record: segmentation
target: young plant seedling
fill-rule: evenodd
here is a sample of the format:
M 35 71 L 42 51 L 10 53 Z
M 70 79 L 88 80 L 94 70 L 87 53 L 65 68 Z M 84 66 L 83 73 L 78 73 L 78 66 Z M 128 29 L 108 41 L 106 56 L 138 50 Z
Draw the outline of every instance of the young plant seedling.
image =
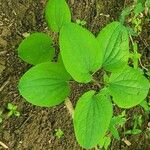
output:
M 125 134 L 133 135 L 138 134 L 139 134 L 143 131 L 140 129 L 142 125 L 142 115 L 134 115 L 133 122 L 133 128 L 132 129 L 125 132 Z
M 114 116 L 111 120 L 109 128 L 109 130 L 115 139 L 116 139 L 120 140 L 120 138 L 118 130 L 119 127 L 123 127 L 123 126 L 126 122 L 126 117 L 125 119 L 126 115 L 125 117 L 125 111 L 123 111 L 120 115 L 116 116 Z
M 68 101 L 71 91 L 70 84 L 73 80 L 79 83 L 87 83 L 95 81 L 94 74 L 101 69 L 106 72 L 105 79 L 106 84 L 104 88 L 101 89 L 99 85 L 99 91 L 90 90 L 84 93 L 78 100 L 72 117 L 76 138 L 78 142 L 83 148 L 88 149 L 92 148 L 98 145 L 103 138 L 102 146 L 107 148 L 110 142 L 110 138 L 105 136 L 109 130 L 113 115 L 113 104 L 117 105 L 121 108 L 129 109 L 141 103 L 147 96 L 149 91 L 150 85 L 149 81 L 147 79 L 139 69 L 130 67 L 128 64 L 129 56 L 129 36 L 127 28 L 122 23 L 115 21 L 109 24 L 101 30 L 96 38 L 90 31 L 76 23 L 71 22 L 71 14 L 68 6 L 65 0 L 49 0 L 46 6 L 46 11 L 45 9 L 47 23 L 50 29 L 55 32 L 59 32 L 60 57 L 63 61 L 56 62 L 52 62 L 52 58 L 54 57 L 54 51 L 52 39 L 47 35 L 43 33 L 34 33 L 22 41 L 22 42 L 19 46 L 18 51 L 19 57 L 28 63 L 34 65 L 34 66 L 27 71 L 21 78 L 18 86 L 20 94 L 29 102 L 35 105 L 43 107 L 50 107 L 58 105 L 65 101 Z M 121 118 L 121 125 L 124 121 L 124 115 Z M 101 81 L 96 81 L 98 85 Z M 112 125 L 116 128 L 116 123 Z
M 150 102 L 148 102 L 145 100 L 141 102 L 140 105 L 149 115 L 150 113 Z
M 127 27 L 129 30 L 130 34 L 132 34 L 132 36 L 137 36 L 141 34 L 142 30 L 143 20 L 144 14 L 144 12 L 147 16 L 149 11 L 150 6 L 149 8 L 149 2 L 150 4 L 149 0 L 138 0 L 140 1 L 135 1 L 133 5 L 131 6 L 129 6 L 123 9 L 123 10 L 120 17 L 120 22 L 123 24 L 125 22 L 125 18 L 128 17 L 128 19 L 129 17 L 128 22 L 131 23 L 132 28 L 128 27 Z
M 55 134 L 54 135 L 58 138 L 60 139 L 61 138 L 64 136 L 64 132 L 60 129 L 55 129 Z
M 13 105 L 12 103 L 8 103 L 7 105 L 7 109 L 9 112 L 8 113 L 8 117 L 10 117 L 14 115 L 14 116 L 19 117 L 20 116 L 20 112 L 18 111 L 17 110 L 17 106 Z
M 141 59 L 141 55 L 142 54 L 138 53 L 138 46 L 137 42 L 134 42 L 132 43 L 133 47 L 133 53 L 130 54 L 130 56 L 133 61 L 133 65 L 136 70 L 138 68 L 138 64 L 140 57 Z M 132 38 L 132 37 L 131 36 L 131 38 Z
M 82 26 L 86 25 L 87 22 L 84 20 L 77 19 L 76 22 L 77 24 Z
M 125 111 L 123 111 L 120 115 L 112 117 L 111 122 L 110 120 L 110 124 L 108 130 L 108 134 L 106 135 L 101 139 L 100 140 L 99 144 L 97 145 L 101 148 L 105 148 L 103 149 L 107 150 L 109 145 L 110 145 L 112 137 L 112 135 L 115 139 L 120 140 L 120 136 L 118 131 L 119 127 L 123 127 L 124 123 L 125 125 L 126 120 L 125 115 Z

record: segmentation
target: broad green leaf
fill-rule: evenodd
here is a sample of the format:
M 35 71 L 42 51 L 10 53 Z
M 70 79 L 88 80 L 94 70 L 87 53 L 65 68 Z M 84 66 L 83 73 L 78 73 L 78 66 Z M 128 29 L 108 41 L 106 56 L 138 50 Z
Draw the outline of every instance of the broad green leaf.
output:
M 100 52 L 104 53 L 103 62 L 103 68 L 108 71 L 112 72 L 117 71 L 121 69 L 128 64 L 129 52 L 129 45 L 128 32 L 127 30 L 121 23 L 117 22 L 112 22 L 103 29 L 100 32 L 97 38 L 100 46 Z
M 139 104 L 145 99 L 148 93 L 150 86 L 150 84 L 148 80 L 143 76 L 142 72 L 137 69 L 133 69 L 133 68 L 128 67 L 117 73 L 113 73 L 110 78 L 109 82 L 109 86 L 108 88 L 110 92 L 110 93 L 113 97 L 113 101 L 120 107 L 125 108 L 129 108 Z
M 66 23 L 72 22 L 71 21 L 71 14 L 68 6 L 65 0 L 49 0 L 46 6 L 45 14 L 46 16 L 46 20 L 47 22 L 49 27 L 55 32 L 59 32 L 62 26 Z
M 77 24 L 73 23 L 69 23 L 62 27 L 60 34 L 60 40 L 59 38 L 61 54 L 66 69 L 76 81 L 86 83 L 91 81 L 93 79 L 92 78 L 91 74 L 98 70 L 101 66 L 102 62 L 102 56 L 103 56 L 102 52 L 99 51 L 99 46 L 97 41 L 93 34 L 84 28 Z
M 52 60 L 54 56 L 54 48 L 52 46 L 52 39 L 47 35 L 43 33 L 33 33 L 25 39 L 23 40 L 19 46 L 18 51 L 19 57 L 28 63 L 31 64 L 35 65 L 41 63 Z
M 91 90 L 83 95 L 79 100 L 75 109 L 74 118 L 74 124 L 75 132 L 77 140 L 82 147 L 89 149 L 97 145 L 98 144 L 100 139 L 104 137 L 107 130 L 109 126 L 110 121 L 112 117 L 112 104 L 111 104 L 109 96 L 104 94 L 103 92 L 98 93 L 100 94 L 95 95 L 95 91 Z
M 19 83 L 19 90 L 21 95 L 29 102 L 35 105 L 40 106 L 47 106 L 45 107 L 54 106 L 64 101 L 67 96 L 68 96 L 70 91 L 68 83 L 68 80 L 70 80 L 70 75 L 69 75 L 61 64 L 46 62 L 47 63 L 42 63 L 32 68 L 23 75 Z

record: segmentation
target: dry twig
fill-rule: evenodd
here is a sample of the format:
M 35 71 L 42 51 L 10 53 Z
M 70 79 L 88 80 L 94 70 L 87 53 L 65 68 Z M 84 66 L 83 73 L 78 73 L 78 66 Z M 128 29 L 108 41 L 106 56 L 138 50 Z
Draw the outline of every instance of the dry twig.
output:
M 4 149 L 8 149 L 8 146 L 1 141 L 0 140 L 0 144 Z
M 68 97 L 65 101 L 65 104 L 69 112 L 72 117 L 73 119 L 74 117 L 74 109 L 72 103 Z
M 0 92 L 2 92 L 5 86 L 9 83 L 10 79 L 9 77 L 7 80 L 7 81 L 4 82 L 0 88 Z

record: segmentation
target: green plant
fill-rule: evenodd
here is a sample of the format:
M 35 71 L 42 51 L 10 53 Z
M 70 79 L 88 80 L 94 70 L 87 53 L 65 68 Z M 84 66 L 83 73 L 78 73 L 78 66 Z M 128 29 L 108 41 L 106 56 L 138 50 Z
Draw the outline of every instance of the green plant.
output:
M 110 122 L 107 135 L 105 135 L 102 139 L 101 137 L 99 144 L 97 145 L 101 148 L 105 148 L 103 149 L 107 150 L 109 145 L 110 145 L 112 137 L 112 135 L 115 139 L 120 140 L 120 136 L 118 131 L 119 127 L 124 127 L 122 126 L 126 123 L 125 112 L 124 110 L 120 115 L 116 116 L 113 116 Z
M 9 112 L 8 113 L 8 117 L 10 117 L 14 115 L 14 116 L 19 117 L 20 116 L 20 112 L 18 111 L 17 110 L 17 106 L 13 105 L 12 103 L 8 103 L 7 106 L 7 108 Z
M 98 144 L 100 148 L 105 148 L 103 149 L 107 150 L 111 142 L 111 138 L 108 136 L 104 136 L 100 141 L 100 143 Z
M 73 115 L 73 121 L 75 133 L 77 140 L 81 146 L 88 149 L 97 146 L 102 139 L 104 139 L 104 143 L 106 149 L 110 143 L 110 139 L 105 137 L 105 136 L 109 129 L 113 114 L 113 107 L 112 103 L 122 108 L 131 108 L 141 103 L 147 96 L 150 86 L 149 81 L 143 76 L 143 72 L 137 68 L 133 68 L 128 65 L 129 53 L 129 37 L 127 28 L 121 23 L 116 21 L 109 24 L 101 30 L 97 37 L 96 37 L 89 31 L 76 23 L 72 23 L 69 8 L 65 0 L 50 0 L 47 4 L 45 12 L 49 28 L 56 32 L 59 32 L 59 38 L 60 54 L 58 62 L 52 62 L 54 50 L 52 46 L 52 39 L 43 33 L 36 33 L 32 34 L 28 37 L 20 44 L 18 49 L 19 57 L 31 64 L 35 65 L 24 74 L 20 80 L 18 88 L 21 95 L 29 102 L 35 105 L 45 107 L 49 107 L 57 105 L 68 99 L 71 90 L 69 85 L 74 81 L 81 83 L 95 82 L 97 86 L 101 84 L 101 82 L 96 80 L 93 75 L 102 68 L 105 72 L 105 80 L 104 84 L 105 86 L 97 91 L 92 90 L 88 91 L 81 96 L 78 101 Z M 124 117 L 121 117 L 121 124 L 123 123 Z M 112 119 L 116 121 L 116 118 Z
M 100 141 L 98 145 L 100 148 L 105 148 L 103 149 L 107 150 L 109 145 L 110 145 L 112 137 L 112 135 L 115 139 L 120 140 L 120 136 L 118 130 L 119 127 L 123 127 L 124 123 L 125 125 L 126 120 L 125 115 L 125 111 L 123 111 L 120 115 L 116 116 L 113 116 L 110 122 L 108 130 L 108 134 L 104 136 L 104 137 L 100 139 Z
M 150 5 L 149 6 L 150 1 L 148 0 L 136 0 L 132 6 L 129 6 L 123 9 L 123 10 L 120 17 L 120 22 L 123 23 L 124 23 L 127 16 L 129 18 L 128 21 L 129 22 L 131 23 L 131 29 L 130 27 L 126 27 L 128 28 L 130 33 L 134 36 L 136 36 L 140 34 L 142 30 L 142 27 L 144 20 L 143 21 L 144 16 L 144 12 L 147 15 L 149 11 Z M 148 18 L 146 19 L 144 19 L 148 21 L 150 19 Z
M 76 22 L 78 24 L 83 26 L 86 25 L 87 22 L 84 20 L 77 19 Z
M 55 134 L 54 135 L 58 138 L 60 138 L 64 136 L 64 132 L 60 129 L 55 129 Z
M 111 120 L 109 127 L 109 130 L 113 136 L 115 138 L 119 140 L 120 140 L 120 138 L 118 130 L 119 127 L 123 127 L 124 123 L 125 125 L 126 120 L 125 115 L 125 111 L 123 111 L 120 115 L 116 116 L 114 116 Z
M 149 115 L 150 113 L 150 102 L 148 102 L 144 100 L 144 101 L 141 102 L 140 105 Z
M 131 135 L 139 134 L 143 131 L 140 129 L 142 124 L 142 115 L 134 115 L 133 120 L 133 128 L 132 129 L 125 132 L 125 134 L 133 134 Z

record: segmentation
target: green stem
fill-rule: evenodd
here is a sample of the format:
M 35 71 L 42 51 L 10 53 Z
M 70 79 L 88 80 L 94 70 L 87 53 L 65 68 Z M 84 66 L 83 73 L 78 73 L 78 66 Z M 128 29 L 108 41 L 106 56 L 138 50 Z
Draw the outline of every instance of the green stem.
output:
M 132 36 L 130 36 L 131 44 L 132 42 L 133 52 L 133 59 L 132 57 L 133 61 L 133 65 L 136 70 L 138 67 L 138 58 L 136 58 L 136 56 L 138 53 L 138 47 L 136 42 L 134 42 Z

